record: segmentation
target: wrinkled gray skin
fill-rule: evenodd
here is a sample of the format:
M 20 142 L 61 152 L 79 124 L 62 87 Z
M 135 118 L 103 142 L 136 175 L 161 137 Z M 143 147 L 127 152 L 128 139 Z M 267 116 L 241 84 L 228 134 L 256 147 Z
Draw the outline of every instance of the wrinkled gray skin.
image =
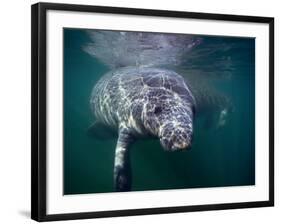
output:
M 131 187 L 131 172 L 129 154 L 129 146 L 137 139 L 145 137 L 154 138 L 159 138 L 162 146 L 165 150 L 172 151 L 187 149 L 191 146 L 193 131 L 193 122 L 195 103 L 194 98 L 185 80 L 178 73 L 165 69 L 132 67 L 125 68 L 114 70 L 102 77 L 94 87 L 91 98 L 91 107 L 97 122 L 106 126 L 111 130 L 118 132 L 118 138 L 115 155 L 114 174 L 115 191 L 130 191 Z

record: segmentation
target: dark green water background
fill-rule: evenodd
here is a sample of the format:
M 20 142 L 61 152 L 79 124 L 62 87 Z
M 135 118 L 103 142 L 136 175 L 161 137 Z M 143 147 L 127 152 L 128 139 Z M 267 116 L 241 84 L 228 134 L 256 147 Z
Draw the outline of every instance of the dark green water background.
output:
M 255 40 L 250 38 L 235 38 L 202 36 L 202 43 L 190 54 L 185 66 L 195 72 L 202 72 L 208 79 L 208 74 L 216 78 L 215 86 L 231 98 L 235 110 L 229 116 L 226 126 L 219 129 L 212 128 L 204 129 L 200 123 L 200 119 L 195 120 L 193 145 L 191 150 L 183 152 L 164 152 L 157 140 L 145 140 L 139 141 L 132 147 L 131 159 L 133 178 L 132 191 L 209 187 L 255 185 L 255 44 Z M 109 69 L 94 58 L 83 51 L 83 46 L 90 41 L 85 31 L 77 29 L 64 29 L 64 159 L 63 163 L 64 169 L 64 194 L 75 194 L 90 193 L 113 192 L 113 175 L 114 153 L 116 139 L 105 141 L 95 140 L 87 135 L 87 130 L 93 121 L 89 105 L 90 95 L 94 85 Z

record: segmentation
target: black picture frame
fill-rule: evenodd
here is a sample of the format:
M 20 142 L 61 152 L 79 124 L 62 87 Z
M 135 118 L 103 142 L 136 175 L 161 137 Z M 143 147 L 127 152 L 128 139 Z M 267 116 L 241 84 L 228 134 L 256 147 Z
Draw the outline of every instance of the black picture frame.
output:
M 31 183 L 31 218 L 37 221 L 48 221 L 108 217 L 154 214 L 213 210 L 245 208 L 274 206 L 274 18 L 266 17 L 231 15 L 204 13 L 200 13 L 177 11 L 152 10 L 148 9 L 124 8 L 81 5 L 65 4 L 43 3 L 32 4 L 31 30 L 32 42 L 31 53 L 32 63 L 31 67 L 32 79 L 32 103 L 31 107 L 32 111 L 32 133 L 31 174 L 32 178 Z M 153 16 L 199 19 L 209 20 L 262 23 L 269 24 L 269 106 L 269 186 L 269 200 L 263 201 L 236 203 L 199 205 L 193 206 L 162 207 L 158 208 L 142 208 L 136 209 L 78 213 L 46 215 L 46 121 L 46 60 L 46 14 L 48 10 L 57 10 L 83 12 L 94 12 L 130 15 Z

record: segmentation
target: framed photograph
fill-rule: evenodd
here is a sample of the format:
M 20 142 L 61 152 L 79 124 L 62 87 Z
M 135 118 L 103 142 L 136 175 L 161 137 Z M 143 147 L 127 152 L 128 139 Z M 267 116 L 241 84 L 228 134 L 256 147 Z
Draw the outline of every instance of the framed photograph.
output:
M 32 196 L 31 215 L 34 220 L 45 221 L 122 216 L 256 207 L 274 206 L 274 18 L 142 9 L 44 3 L 32 5 Z

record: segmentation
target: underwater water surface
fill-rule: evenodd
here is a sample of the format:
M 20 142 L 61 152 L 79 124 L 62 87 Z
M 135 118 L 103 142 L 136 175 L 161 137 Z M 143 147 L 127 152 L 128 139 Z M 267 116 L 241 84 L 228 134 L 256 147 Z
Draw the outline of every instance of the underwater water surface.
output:
M 255 40 L 251 38 L 225 37 L 215 36 L 194 36 L 200 38 L 200 43 L 185 55 L 182 66 L 176 71 L 181 75 L 190 74 L 202 77 L 210 82 L 212 87 L 221 92 L 231 100 L 231 110 L 227 115 L 226 122 L 220 126 L 205 117 L 195 117 L 194 124 L 194 137 L 191 150 L 180 152 L 168 152 L 163 150 L 158 140 L 150 139 L 137 141 L 131 148 L 132 184 L 132 191 L 155 190 L 212 187 L 255 185 Z M 94 121 L 89 102 L 93 87 L 97 82 L 110 68 L 96 58 L 88 54 L 83 47 L 92 40 L 84 29 L 64 29 L 64 129 L 64 155 L 63 159 L 64 173 L 64 194 L 76 194 L 114 192 L 113 173 L 114 155 L 117 138 L 104 141 L 95 139 L 87 134 L 87 130 Z

